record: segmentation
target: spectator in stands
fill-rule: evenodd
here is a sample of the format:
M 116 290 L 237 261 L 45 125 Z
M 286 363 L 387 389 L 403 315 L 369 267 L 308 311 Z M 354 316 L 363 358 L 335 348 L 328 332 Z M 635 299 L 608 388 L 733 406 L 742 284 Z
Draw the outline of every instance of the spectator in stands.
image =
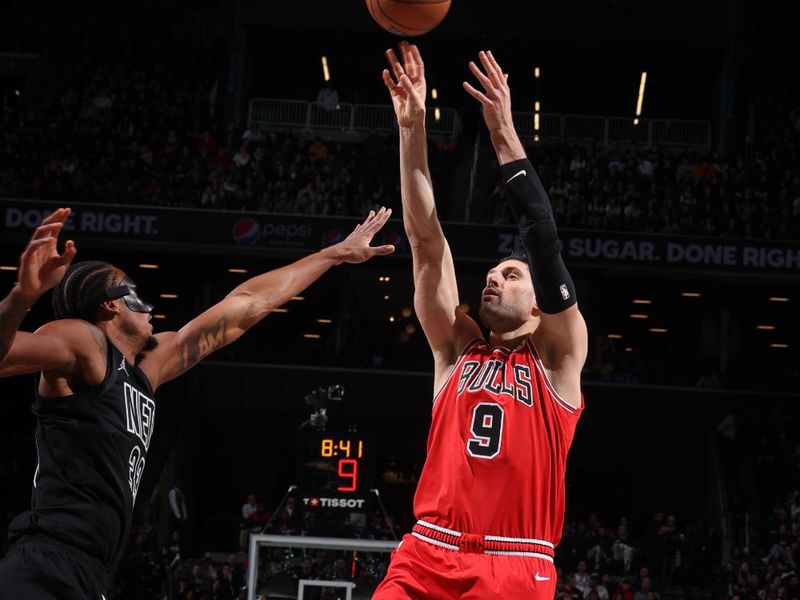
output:
M 228 563 L 224 563 L 221 568 L 220 575 L 218 580 L 221 585 L 221 589 L 219 593 L 221 596 L 233 598 L 237 597 L 239 589 L 238 587 L 234 570 Z M 270 562 L 271 565 L 276 563 Z M 272 569 L 274 572 L 274 567 Z
M 578 562 L 577 569 L 573 576 L 574 578 L 574 585 L 583 595 L 587 594 L 590 588 L 590 575 L 587 569 L 587 562 L 582 560 Z
M 178 531 L 174 530 L 170 537 L 169 543 L 162 548 L 162 559 L 168 588 L 171 590 L 176 587 L 178 580 L 178 574 L 182 563 L 181 550 L 181 537 Z
M 237 597 L 236 592 L 231 583 L 224 575 L 212 583 L 212 598 L 215 600 L 232 600 Z
M 610 600 L 609 591 L 607 587 L 603 584 L 600 575 L 597 573 L 592 573 L 590 577 L 589 583 L 590 593 L 596 594 L 598 600 Z
M 263 502 L 256 502 L 256 506 L 255 510 L 251 512 L 248 505 L 250 498 L 255 499 L 255 495 L 248 496 L 248 504 L 245 504 L 242 509 L 242 515 L 248 514 L 247 518 L 244 517 L 240 525 L 239 547 L 240 551 L 246 550 L 249 545 L 249 537 L 251 533 L 260 533 L 268 522 L 269 516 L 266 512 L 266 508 Z
M 308 155 L 312 162 L 316 162 L 323 161 L 329 157 L 328 147 L 323 143 L 321 137 L 316 137 L 313 143 L 308 147 Z
M 245 575 L 241 564 L 234 553 L 230 553 L 228 556 L 227 561 L 223 566 L 227 566 L 230 573 L 230 578 L 234 588 L 238 590 L 244 585 Z
M 639 568 L 638 573 L 634 578 L 631 584 L 634 592 L 639 592 L 642 588 L 642 582 L 646 579 L 650 579 L 650 571 L 648 567 L 643 565 Z
M 333 87 L 330 81 L 328 79 L 319 91 L 316 100 L 317 105 L 327 111 L 331 111 L 336 110 L 339 106 L 339 99 L 338 92 Z
M 566 577 L 563 585 L 557 586 L 556 596 L 556 600 L 583 600 L 584 596 L 583 592 L 576 586 L 574 574 Z
M 630 580 L 623 578 L 619 587 L 611 593 L 611 600 L 634 600 L 634 594 L 631 588 Z
M 243 505 L 241 510 L 242 516 L 242 520 L 246 522 L 250 519 L 251 515 L 256 512 L 257 508 L 257 497 L 253 494 L 248 495 L 246 502 Z
M 242 143 L 238 151 L 234 155 L 232 160 L 234 165 L 241 170 L 245 169 L 251 160 L 251 156 L 246 143 Z
M 612 566 L 613 570 L 619 573 L 629 573 L 632 564 L 634 549 L 631 544 L 628 534 L 628 529 L 627 524 L 623 524 L 618 525 L 616 537 L 611 547 L 611 553 L 613 561 Z
M 785 592 L 785 597 L 790 600 L 800 598 L 800 576 L 796 572 L 789 575 L 788 578 L 788 582 L 785 586 L 786 594 Z M 779 579 L 779 581 L 783 581 Z
M 179 531 L 184 531 L 183 527 L 186 523 L 188 519 L 188 515 L 184 493 L 182 489 L 183 484 L 179 479 L 175 484 L 168 492 L 168 499 L 170 507 L 170 527 Z
M 304 558 L 295 572 L 294 577 L 299 580 L 300 579 L 314 579 L 318 578 L 312 562 L 309 558 Z
M 640 581 L 641 586 L 639 590 L 635 592 L 633 596 L 633 600 L 648 600 L 648 594 L 653 592 L 652 587 L 651 579 L 649 577 L 645 577 Z
M 200 595 L 211 591 L 212 580 L 207 579 L 200 563 L 194 563 L 192 566 L 192 571 L 188 583 L 191 589 L 193 589 L 196 594 Z
M 605 570 L 611 562 L 612 558 L 611 540 L 609 534 L 610 533 L 606 527 L 599 525 L 594 536 L 590 540 L 590 547 L 587 553 L 587 558 L 590 562 L 593 570 Z

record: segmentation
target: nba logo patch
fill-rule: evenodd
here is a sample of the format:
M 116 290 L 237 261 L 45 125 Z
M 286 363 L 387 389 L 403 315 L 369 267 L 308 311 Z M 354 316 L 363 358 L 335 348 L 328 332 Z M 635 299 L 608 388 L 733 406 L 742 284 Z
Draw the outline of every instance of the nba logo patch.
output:
M 566 284 L 561 284 L 559 287 L 560 292 L 562 297 L 562 299 L 566 300 L 570 298 L 570 294 L 567 288 Z

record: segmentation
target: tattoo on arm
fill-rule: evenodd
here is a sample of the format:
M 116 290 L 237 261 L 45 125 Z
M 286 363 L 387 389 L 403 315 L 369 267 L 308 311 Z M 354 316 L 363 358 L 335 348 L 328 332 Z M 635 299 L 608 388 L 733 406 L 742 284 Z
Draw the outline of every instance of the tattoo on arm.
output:
M 207 355 L 226 345 L 226 319 L 222 318 L 213 326 L 201 330 L 194 336 L 182 344 L 178 349 L 180 356 L 182 370 L 187 370 L 195 365 Z

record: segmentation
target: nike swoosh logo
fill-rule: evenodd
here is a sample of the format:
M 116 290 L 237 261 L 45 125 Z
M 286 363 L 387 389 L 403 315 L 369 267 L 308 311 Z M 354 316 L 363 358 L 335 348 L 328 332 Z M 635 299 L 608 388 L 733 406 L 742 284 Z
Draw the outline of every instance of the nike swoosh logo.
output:
M 539 572 L 536 572 L 535 575 L 535 580 L 540 582 L 543 581 L 549 581 L 550 579 L 550 577 L 546 577 L 542 576 L 539 575 Z M 523 173 L 525 172 L 523 171 L 522 171 Z
M 524 169 L 519 171 L 515 174 L 509 179 L 508 179 L 506 183 L 508 183 L 520 175 L 527 176 L 526 169 L 525 171 Z

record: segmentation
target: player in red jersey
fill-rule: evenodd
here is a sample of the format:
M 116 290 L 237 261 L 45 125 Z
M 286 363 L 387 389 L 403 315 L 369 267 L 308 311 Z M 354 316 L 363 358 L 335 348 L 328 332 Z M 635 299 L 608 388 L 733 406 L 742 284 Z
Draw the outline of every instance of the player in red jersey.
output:
M 405 229 L 412 249 L 416 310 L 435 357 L 435 392 L 427 458 L 413 503 L 418 522 L 393 555 L 389 571 L 373 597 L 378 600 L 421 599 L 552 599 L 557 585 L 553 556 L 563 526 L 565 461 L 583 405 L 579 375 L 587 353 L 587 329 L 577 306 L 573 282 L 564 265 L 550 203 L 514 129 L 507 78 L 490 53 L 479 53 L 483 71 L 474 62 L 469 65 L 484 91 L 465 83 L 465 89 L 480 102 L 504 178 L 509 186 L 511 206 L 527 253 L 505 259 L 489 270 L 480 303 L 479 319 L 491 331 L 487 340 L 476 322 L 461 310 L 452 256 L 438 220 L 427 162 L 424 66 L 416 46 L 402 43 L 402 63 L 391 49 L 387 54 L 391 69 L 382 73 L 399 120 L 400 166 Z

